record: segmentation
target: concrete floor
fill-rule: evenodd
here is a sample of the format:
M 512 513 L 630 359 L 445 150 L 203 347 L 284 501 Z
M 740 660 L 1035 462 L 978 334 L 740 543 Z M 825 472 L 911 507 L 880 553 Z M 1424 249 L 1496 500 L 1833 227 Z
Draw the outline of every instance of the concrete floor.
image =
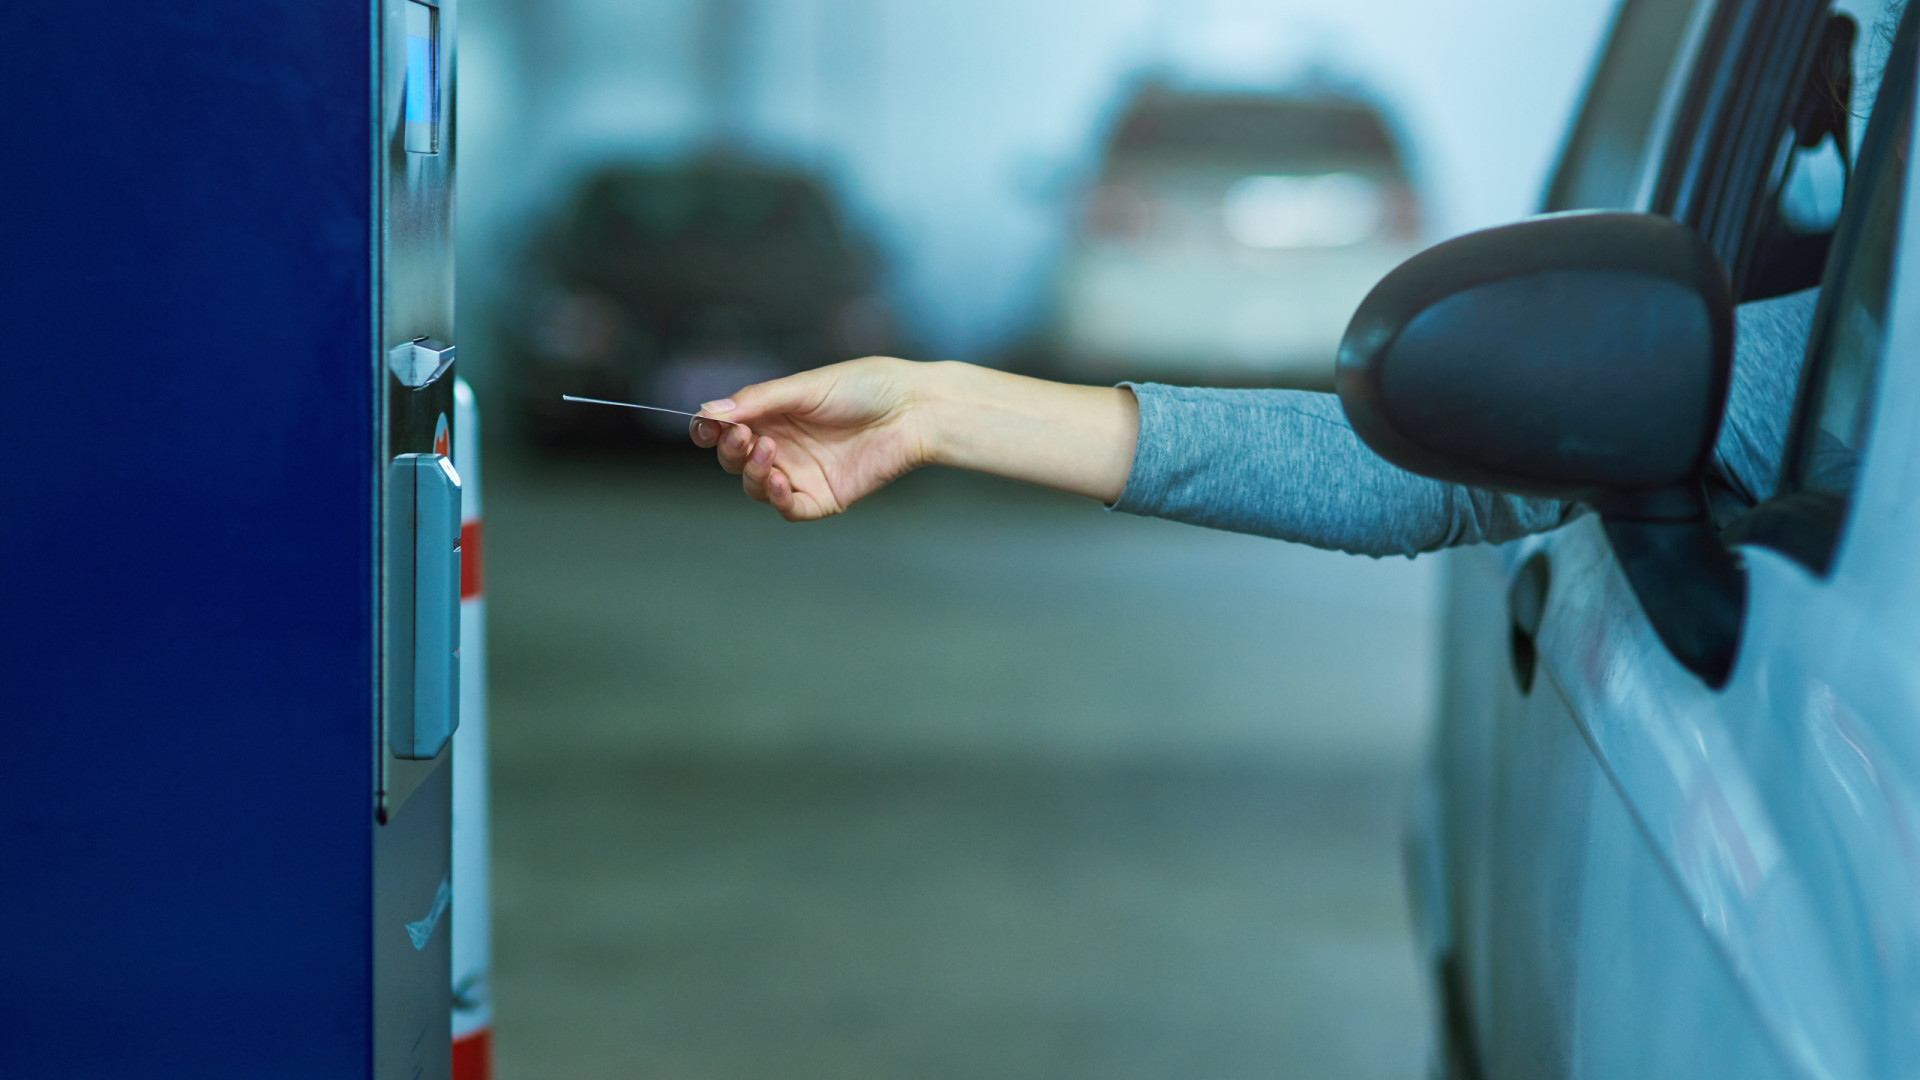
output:
M 491 629 L 498 1073 L 499 1077 L 848 1078 L 1412 1077 L 1421 1069 L 1425 1022 L 1398 874 L 1399 818 L 1430 699 L 1432 568 L 1424 563 L 1376 563 L 1113 514 L 1044 492 L 949 474 L 915 476 L 840 520 L 796 528 L 739 497 L 735 480 L 687 462 L 524 461 L 495 452 L 488 465 L 486 548 Z

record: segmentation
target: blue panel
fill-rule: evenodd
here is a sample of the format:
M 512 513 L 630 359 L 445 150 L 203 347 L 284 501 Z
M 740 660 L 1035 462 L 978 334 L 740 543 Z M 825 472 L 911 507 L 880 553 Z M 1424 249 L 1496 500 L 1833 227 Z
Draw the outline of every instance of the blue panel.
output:
M 347 1077 L 366 1074 L 369 1051 L 371 520 L 369 4 L 298 0 L 213 0 L 192 4 L 11 4 L 0 44 L 0 127 L 8 165 L 0 173 L 0 350 L 7 378 L 0 403 L 0 900 L 0 1076 Z

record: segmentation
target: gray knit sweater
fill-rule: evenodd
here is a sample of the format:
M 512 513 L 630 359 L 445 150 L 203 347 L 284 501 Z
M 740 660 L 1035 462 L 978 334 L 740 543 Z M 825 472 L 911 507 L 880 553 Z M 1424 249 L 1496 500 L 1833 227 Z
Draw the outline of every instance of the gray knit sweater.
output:
M 1373 556 L 1417 554 L 1457 545 L 1508 540 L 1557 527 L 1579 512 L 1575 504 L 1496 493 L 1433 480 L 1397 468 L 1373 454 L 1352 431 L 1336 397 L 1326 393 L 1284 390 L 1227 390 L 1126 383 L 1140 402 L 1139 438 L 1129 480 L 1113 509 Z M 1715 498 L 1720 504 L 1750 505 L 1770 495 L 1775 486 L 1817 289 L 1742 306 L 1737 310 L 1734 366 L 1726 415 L 1715 449 Z

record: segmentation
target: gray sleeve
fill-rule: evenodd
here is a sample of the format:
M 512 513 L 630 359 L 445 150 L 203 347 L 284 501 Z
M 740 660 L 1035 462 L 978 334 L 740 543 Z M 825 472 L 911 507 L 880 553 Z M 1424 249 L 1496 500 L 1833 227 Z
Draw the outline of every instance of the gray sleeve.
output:
M 1364 445 L 1348 424 L 1337 399 L 1332 394 L 1286 390 L 1220 390 L 1128 383 L 1140 404 L 1139 436 L 1129 481 L 1113 509 L 1372 556 L 1415 554 L 1478 541 L 1499 542 L 1557 526 L 1575 512 L 1572 504 L 1502 495 L 1424 478 L 1387 463 Z
M 1128 483 L 1112 509 L 1373 556 L 1410 555 L 1476 542 L 1498 543 L 1557 527 L 1579 512 L 1575 504 L 1495 493 L 1417 476 L 1378 458 L 1352 431 L 1336 398 L 1332 394 L 1284 390 L 1218 390 L 1129 383 L 1141 409 L 1137 447 Z M 1733 493 L 1748 505 L 1772 493 L 1813 304 L 1808 292 L 1739 308 L 1736 357 L 1727 415 L 1716 449 L 1718 470 Z
M 1819 293 L 1817 288 L 1740 306 L 1736 311 L 1736 349 L 1725 419 L 1716 445 L 1717 474 L 1739 503 L 1749 507 L 1772 495 L 1777 484 L 1802 362 Z

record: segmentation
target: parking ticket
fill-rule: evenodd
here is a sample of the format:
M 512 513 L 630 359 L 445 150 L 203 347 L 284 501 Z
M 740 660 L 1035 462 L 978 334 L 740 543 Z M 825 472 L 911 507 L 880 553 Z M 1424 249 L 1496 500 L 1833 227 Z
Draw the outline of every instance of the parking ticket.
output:
M 595 399 L 562 394 L 562 400 L 566 402 L 608 405 L 682 416 L 692 419 L 699 419 L 727 426 L 739 426 L 736 422 L 728 421 L 699 413 L 676 409 L 599 399 Z

